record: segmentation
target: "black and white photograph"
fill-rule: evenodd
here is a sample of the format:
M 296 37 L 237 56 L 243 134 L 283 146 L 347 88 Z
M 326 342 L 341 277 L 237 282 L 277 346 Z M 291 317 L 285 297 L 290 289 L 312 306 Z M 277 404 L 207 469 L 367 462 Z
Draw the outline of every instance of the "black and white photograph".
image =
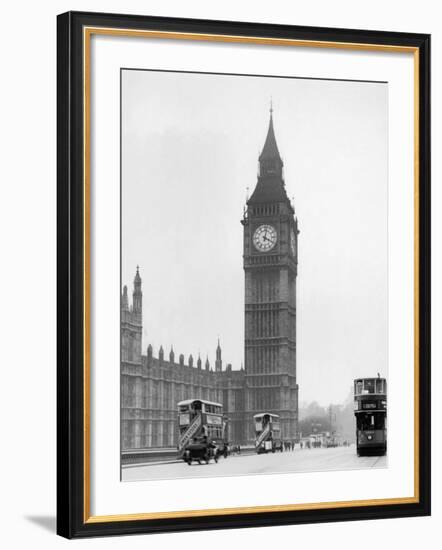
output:
M 388 468 L 387 441 L 388 335 L 388 82 L 150 70 L 120 69 L 121 170 L 120 457 L 122 482 L 131 481 Z
M 372 2 L 363 6 L 351 0 L 210 2 L 199 0 L 23 2 L 2 4 L 2 185 L 2 399 L 2 547 L 8 550 L 66 550 L 70 540 L 80 550 L 102 544 L 111 550 L 267 550 L 285 546 L 298 550 L 392 550 L 434 549 L 442 521 L 441 431 L 442 403 L 437 394 L 442 380 L 442 196 L 442 133 L 431 123 L 442 115 L 442 29 L 437 2 Z

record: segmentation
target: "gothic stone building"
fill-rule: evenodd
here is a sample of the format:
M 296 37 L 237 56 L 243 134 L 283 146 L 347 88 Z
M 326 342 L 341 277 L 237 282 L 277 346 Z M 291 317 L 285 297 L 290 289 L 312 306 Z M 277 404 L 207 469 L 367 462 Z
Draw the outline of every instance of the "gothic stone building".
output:
M 280 415 L 282 434 L 285 439 L 296 439 L 298 432 L 298 387 L 296 381 L 296 288 L 298 241 L 298 225 L 294 210 L 288 198 L 283 177 L 283 164 L 276 142 L 271 109 L 269 127 L 265 143 L 259 159 L 259 174 L 255 189 L 248 201 L 243 220 L 243 261 L 245 276 L 245 369 L 233 370 L 230 364 L 223 369 L 221 348 L 219 342 L 216 351 L 215 370 L 211 369 L 207 358 L 203 367 L 200 356 L 195 362 L 191 354 L 187 360 L 181 354 L 177 359 L 172 348 L 166 358 L 162 346 L 155 358 L 151 344 L 142 354 L 142 283 L 138 268 L 135 276 L 131 307 L 125 285 L 121 299 L 121 436 L 122 450 L 162 447 L 175 447 L 177 443 L 177 403 L 183 399 L 200 398 L 222 403 L 228 422 L 228 439 L 233 443 L 254 443 L 253 415 L 259 412 L 271 412 Z
M 228 418 L 228 436 L 230 441 L 242 441 L 244 420 L 244 370 L 233 370 L 229 363 L 223 371 L 222 354 L 219 342 L 216 351 L 215 371 L 211 369 L 207 358 L 203 367 L 200 356 L 195 362 L 191 354 L 186 362 L 182 353 L 177 359 L 172 348 L 166 358 L 162 347 L 159 348 L 158 357 L 154 357 L 152 345 L 148 345 L 146 355 L 142 354 L 141 342 L 142 328 L 142 300 L 141 279 L 137 268 L 134 284 L 132 307 L 129 309 L 127 286 L 124 287 L 121 308 L 121 438 L 122 450 L 139 449 L 154 447 L 175 447 L 177 443 L 177 402 L 194 397 L 222 403 Z
M 247 210 L 243 222 L 243 263 L 245 274 L 245 398 L 246 416 L 251 417 L 258 412 L 269 411 L 281 417 L 281 433 L 284 438 L 293 439 L 297 437 L 298 415 L 298 386 L 296 382 L 296 280 L 297 276 L 298 224 L 293 207 L 287 196 L 283 175 L 283 162 L 279 153 L 275 137 L 271 108 L 269 128 L 263 150 L 259 158 L 259 172 L 257 184 L 247 204 Z M 253 423 L 247 422 L 245 426 L 247 439 L 253 438 Z

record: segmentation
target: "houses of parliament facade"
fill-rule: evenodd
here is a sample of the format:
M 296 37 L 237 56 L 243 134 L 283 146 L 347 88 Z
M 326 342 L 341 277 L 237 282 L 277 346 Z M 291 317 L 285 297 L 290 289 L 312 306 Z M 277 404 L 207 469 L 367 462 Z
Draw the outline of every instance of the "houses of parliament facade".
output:
M 201 358 L 176 356 L 173 348 L 165 352 L 161 346 L 155 355 L 151 343 L 144 352 L 142 348 L 142 327 L 143 301 L 142 282 L 138 267 L 133 282 L 132 304 L 129 304 L 128 289 L 124 286 L 121 300 L 121 450 L 176 447 L 178 438 L 177 417 L 177 402 L 187 399 L 199 398 L 221 403 L 227 419 L 227 438 L 233 444 L 252 444 L 254 440 L 253 415 L 262 412 L 271 412 L 280 416 L 282 438 L 294 441 L 298 436 L 298 386 L 296 380 L 296 287 L 298 256 L 298 223 L 293 206 L 287 196 L 283 174 L 283 163 L 276 142 L 271 108 L 268 132 L 259 160 L 259 176 L 254 190 L 247 202 L 247 207 L 241 223 L 243 227 L 243 263 L 245 278 L 245 318 L 244 367 L 233 369 L 229 363 L 223 368 L 222 351 L 218 340 L 215 363 L 212 367 L 207 358 L 203 364 Z

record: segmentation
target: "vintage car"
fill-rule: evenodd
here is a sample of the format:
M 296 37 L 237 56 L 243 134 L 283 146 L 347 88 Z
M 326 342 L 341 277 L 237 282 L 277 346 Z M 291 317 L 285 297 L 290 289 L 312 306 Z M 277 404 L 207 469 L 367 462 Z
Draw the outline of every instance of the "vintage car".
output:
M 207 465 L 212 458 L 217 464 L 219 455 L 217 446 L 214 443 L 202 440 L 197 440 L 199 441 L 194 441 L 186 446 L 182 456 L 184 461 L 190 466 L 194 460 L 200 464 L 203 460 Z

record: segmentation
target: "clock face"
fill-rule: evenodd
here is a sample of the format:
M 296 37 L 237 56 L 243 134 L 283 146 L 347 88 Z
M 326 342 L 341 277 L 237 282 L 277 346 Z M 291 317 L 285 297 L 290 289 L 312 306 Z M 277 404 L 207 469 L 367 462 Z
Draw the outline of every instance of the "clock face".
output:
M 253 241 L 255 248 L 261 252 L 267 252 L 271 250 L 275 245 L 277 241 L 277 234 L 276 230 L 273 226 L 269 225 L 260 225 L 255 231 L 253 237 Z
M 291 229 L 290 236 L 290 245 L 293 256 L 297 255 L 296 254 L 296 247 L 295 234 L 293 230 L 294 229 Z

